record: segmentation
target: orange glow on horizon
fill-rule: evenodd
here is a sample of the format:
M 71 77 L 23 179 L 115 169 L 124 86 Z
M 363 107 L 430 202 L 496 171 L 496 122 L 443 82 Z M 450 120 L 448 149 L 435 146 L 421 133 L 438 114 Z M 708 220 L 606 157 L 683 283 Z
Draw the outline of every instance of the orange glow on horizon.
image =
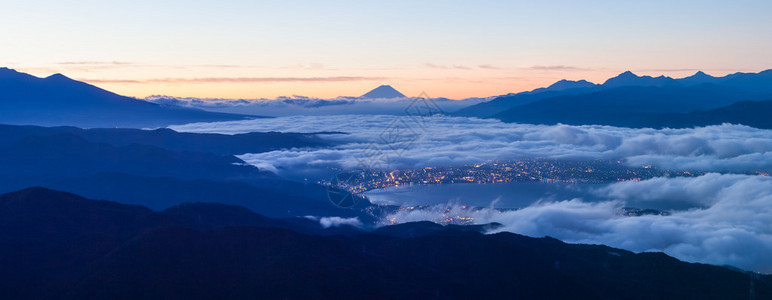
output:
M 442 97 L 452 99 L 495 96 L 526 91 L 548 86 L 561 79 L 576 80 L 584 79 L 596 83 L 602 83 L 607 79 L 617 75 L 627 69 L 577 69 L 523 68 L 497 69 L 480 68 L 476 69 L 443 69 L 419 67 L 410 69 L 378 70 L 353 70 L 348 72 L 339 70 L 302 70 L 266 69 L 230 66 L 222 67 L 138 67 L 132 64 L 114 63 L 108 67 L 98 68 L 81 65 L 62 65 L 32 68 L 16 68 L 21 72 L 26 72 L 43 78 L 54 73 L 61 73 L 73 79 L 80 80 L 121 95 L 139 98 L 155 95 L 162 95 L 178 97 L 240 99 L 274 98 L 294 95 L 327 99 L 342 96 L 359 96 L 383 84 L 390 85 L 407 96 L 417 96 L 423 93 L 435 98 Z M 694 74 L 697 69 L 679 69 L 670 71 L 644 70 L 631 70 L 639 76 L 657 76 L 662 75 L 680 78 Z M 710 75 L 721 76 L 737 70 L 720 72 L 707 70 Z M 746 70 L 750 72 L 757 72 L 762 70 Z

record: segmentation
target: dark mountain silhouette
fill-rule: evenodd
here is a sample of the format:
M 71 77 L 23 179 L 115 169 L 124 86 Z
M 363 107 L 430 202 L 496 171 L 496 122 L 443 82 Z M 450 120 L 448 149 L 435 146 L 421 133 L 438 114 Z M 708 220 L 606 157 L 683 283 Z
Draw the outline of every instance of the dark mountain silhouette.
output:
M 32 186 L 41 186 L 68 191 L 99 199 L 108 199 L 162 209 L 184 202 L 216 202 L 241 205 L 270 216 L 281 217 L 303 215 L 321 215 L 362 216 L 364 222 L 366 216 L 360 210 L 343 210 L 329 203 L 324 187 L 314 184 L 307 184 L 284 180 L 269 172 L 263 172 L 232 155 L 233 150 L 257 152 L 279 149 L 283 146 L 311 147 L 323 144 L 313 135 L 304 135 L 273 133 L 226 136 L 220 135 L 177 133 L 166 129 L 151 131 L 120 129 L 102 129 L 86 130 L 70 127 L 44 128 L 46 127 L 0 125 L 0 193 Z M 368 201 L 361 201 L 357 209 L 370 205 Z M 186 147 L 197 151 L 186 151 Z
M 539 89 L 532 91 L 506 95 L 497 97 L 489 101 L 481 103 L 464 108 L 452 113 L 452 115 L 461 116 L 486 118 L 511 108 L 539 101 L 547 98 L 566 95 L 572 95 L 586 93 L 597 89 L 597 87 L 579 87 L 575 88 L 553 90 L 549 90 L 545 88 Z
M 736 124 L 740 124 L 763 129 L 772 129 L 772 99 L 765 101 L 746 101 L 735 103 L 731 105 L 711 110 L 700 110 L 684 114 L 667 114 L 655 116 L 643 121 L 641 125 L 647 125 L 650 127 L 662 128 L 666 127 L 673 128 L 683 128 L 699 126 L 718 125 L 725 123 Z
M 120 147 L 99 143 L 93 143 L 73 134 L 60 134 L 49 136 L 32 136 L 23 138 L 0 149 L 0 162 L 4 167 L 3 173 L 20 177 L 46 178 L 60 174 L 66 174 L 70 176 L 81 176 L 102 172 L 114 172 L 162 177 L 170 177 L 186 179 L 223 179 L 248 177 L 259 172 L 256 167 L 240 165 L 244 162 L 233 156 L 224 156 L 199 152 L 176 152 L 152 146 L 136 144 Z
M 387 85 L 382 85 L 378 87 L 361 96 L 360 98 L 405 98 L 406 96 L 399 92 L 391 86 Z
M 111 252 L 156 228 L 185 227 L 206 230 L 231 226 L 252 226 L 286 228 L 298 227 L 289 222 L 265 218 L 243 208 L 223 205 L 195 203 L 176 206 L 161 212 L 155 212 L 144 207 L 121 204 L 115 202 L 90 200 L 72 194 L 40 188 L 30 188 L 0 196 L 0 241 L 0 261 L 4 267 L 0 272 L 3 298 L 58 298 L 62 296 L 51 292 L 63 290 L 76 285 L 81 276 L 88 274 L 89 269 L 100 265 L 103 260 L 109 260 Z
M 473 117 L 489 117 L 513 107 L 538 101 L 546 98 L 558 96 L 578 94 L 596 91 L 602 88 L 601 86 L 584 80 L 574 81 L 564 79 L 554 83 L 548 87 L 544 88 L 538 88 L 531 91 L 516 93 L 512 93 L 497 97 L 489 101 L 467 107 L 452 113 L 453 115 Z
M 96 173 L 91 175 L 76 177 L 63 177 L 38 184 L 45 187 L 77 193 L 91 198 L 109 199 L 123 203 L 147 206 L 154 209 L 164 209 L 184 202 L 213 202 L 231 205 L 239 205 L 269 217 L 282 218 L 311 215 L 316 216 L 324 216 L 359 217 L 363 223 L 371 223 L 375 221 L 372 216 L 361 211 L 372 205 L 367 201 L 360 201 L 353 208 L 345 209 L 333 205 L 328 198 L 326 188 L 316 184 L 306 184 L 275 178 L 252 178 L 251 182 L 239 180 L 197 179 L 189 180 L 167 177 L 144 176 L 121 173 Z M 30 186 L 37 181 L 30 181 L 25 184 L 13 186 Z M 3 190 L 7 190 L 7 184 L 3 184 Z
M 676 79 L 665 77 L 638 76 L 628 71 L 608 80 L 602 85 L 578 87 L 563 90 L 537 89 L 532 91 L 497 97 L 490 101 L 471 106 L 458 111 L 452 114 L 464 116 L 499 118 L 504 121 L 543 124 L 563 123 L 568 124 L 593 124 L 646 127 L 658 126 L 658 124 L 644 122 L 657 119 L 657 115 L 677 113 L 687 113 L 698 110 L 709 110 L 741 101 L 772 99 L 772 69 L 758 73 L 737 73 L 715 78 L 700 71 L 686 78 Z
M 242 206 L 227 205 L 220 203 L 209 203 L 198 202 L 194 203 L 183 203 L 164 209 L 161 213 L 165 220 L 179 226 L 199 230 L 209 230 L 226 227 L 257 227 L 290 229 L 297 232 L 320 234 L 324 234 L 325 230 L 321 227 L 319 223 L 305 218 L 272 219 L 256 213 Z
M 772 298 L 772 278 L 728 268 L 682 262 L 661 253 L 635 253 L 599 245 L 566 244 L 551 238 L 532 238 L 510 233 L 486 235 L 462 226 L 445 227 L 423 223 L 410 223 L 342 236 L 325 234 L 323 230 L 296 232 L 292 220 L 272 220 L 237 207 L 203 204 L 186 204 L 158 212 L 141 207 L 87 199 L 71 194 L 36 188 L 0 195 L 0 264 L 0 296 L 7 299 L 32 298 L 80 299 L 85 298 L 154 298 L 177 299 L 206 298 L 440 298 L 616 299 L 620 298 L 653 299 L 713 298 L 726 299 L 748 299 L 751 285 L 756 299 Z M 419 235 L 409 235 L 410 230 L 423 232 Z
M 136 128 L 161 127 L 178 124 L 248 119 L 254 117 L 242 115 L 206 112 L 202 110 L 172 106 L 164 106 L 119 95 L 79 81 L 73 80 L 61 74 L 55 74 L 43 79 L 7 68 L 0 68 L 0 123 L 8 124 L 55 126 L 67 125 L 82 127 L 132 127 Z
M 165 128 L 150 130 L 104 128 L 82 129 L 75 127 L 49 127 L 5 125 L 0 124 L 0 147 L 26 136 L 49 136 L 67 134 L 77 136 L 89 142 L 108 144 L 121 147 L 137 144 L 157 147 L 175 151 L 205 152 L 222 155 L 237 155 L 247 153 L 258 153 L 287 148 L 293 148 L 331 146 L 330 142 L 321 139 L 315 134 L 267 132 L 258 132 L 230 135 L 222 134 L 190 133 L 178 132 Z
M 668 86 L 626 86 L 589 93 L 553 97 L 509 109 L 493 116 L 507 122 L 529 123 L 536 124 L 555 124 L 560 123 L 574 125 L 592 124 L 635 127 L 642 125 L 646 127 L 642 122 L 655 115 L 673 113 L 686 113 L 700 109 L 713 109 L 728 105 L 750 96 L 750 94 L 734 88 L 705 84 L 690 87 Z
M 716 83 L 722 80 L 721 78 L 714 77 L 705 73 L 701 71 L 697 71 L 694 75 L 679 79 L 676 79 L 676 81 L 684 85 L 696 85 L 706 83 Z
M 536 89 L 531 92 L 558 91 L 571 89 L 584 88 L 591 88 L 596 86 L 596 84 L 589 82 L 585 80 L 574 81 L 568 80 L 563 79 L 553 84 L 546 88 Z
M 719 84 L 733 87 L 752 92 L 758 95 L 767 96 L 772 88 L 772 69 L 756 73 L 734 73 L 721 78 Z
M 605 88 L 613 88 L 625 86 L 659 86 L 678 85 L 677 81 L 669 77 L 661 76 L 657 77 L 645 76 L 639 76 L 629 71 L 627 71 L 615 77 L 609 79 L 601 85 Z

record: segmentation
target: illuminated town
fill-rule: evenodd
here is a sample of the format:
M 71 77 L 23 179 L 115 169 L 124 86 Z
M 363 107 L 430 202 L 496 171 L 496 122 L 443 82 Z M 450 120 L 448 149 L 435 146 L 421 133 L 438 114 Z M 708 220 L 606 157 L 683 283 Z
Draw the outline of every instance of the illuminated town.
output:
M 582 183 L 607 183 L 625 181 L 639 181 L 656 177 L 687 177 L 704 175 L 704 172 L 677 171 L 663 169 L 650 165 L 635 167 L 626 166 L 622 161 L 596 160 L 520 160 L 503 162 L 499 161 L 450 167 L 427 167 L 415 169 L 401 169 L 384 171 L 366 170 L 338 174 L 333 180 L 319 183 L 347 191 L 359 197 L 365 192 L 376 189 L 418 184 L 438 184 L 471 183 L 484 184 L 514 182 L 533 182 L 577 184 Z M 463 225 L 476 224 L 472 213 L 483 208 L 468 206 L 446 206 L 432 221 L 439 224 L 452 224 Z M 432 208 L 421 206 L 393 206 L 381 204 L 366 208 L 364 212 L 374 217 L 386 216 L 401 211 L 409 211 Z M 630 217 L 646 215 L 667 215 L 669 212 L 647 209 L 624 207 L 617 214 Z M 387 219 L 390 224 L 395 224 L 397 220 Z
M 628 167 L 620 161 L 596 160 L 516 160 L 518 161 L 492 162 L 449 167 L 427 167 L 416 169 L 401 169 L 384 171 L 368 170 L 338 174 L 332 181 L 319 182 L 326 185 L 334 185 L 355 194 L 360 194 L 369 190 L 415 184 L 490 183 L 521 182 L 572 183 L 603 183 L 632 180 L 638 181 L 655 177 L 696 176 L 705 174 L 698 172 L 664 170 L 650 165 L 638 167 Z

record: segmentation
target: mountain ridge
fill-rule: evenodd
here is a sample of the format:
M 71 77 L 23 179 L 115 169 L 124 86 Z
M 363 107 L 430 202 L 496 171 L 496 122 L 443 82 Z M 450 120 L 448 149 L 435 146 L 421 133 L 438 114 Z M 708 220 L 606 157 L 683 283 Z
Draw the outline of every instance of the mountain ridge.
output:
M 57 126 L 66 125 L 82 127 L 131 127 L 135 128 L 160 127 L 176 124 L 210 121 L 241 120 L 258 117 L 244 115 L 208 112 L 196 109 L 177 107 L 165 107 L 145 101 L 119 95 L 84 82 L 78 81 L 59 73 L 42 78 L 7 68 L 1 68 L 0 73 L 0 124 Z
M 0 193 L 31 186 L 41 186 L 76 193 L 87 197 L 116 200 L 123 203 L 143 205 L 155 209 L 163 209 L 184 202 L 220 202 L 240 205 L 270 216 L 303 215 L 326 215 L 336 213 L 344 217 L 365 215 L 353 210 L 341 210 L 330 203 L 324 187 L 313 183 L 302 183 L 283 179 L 274 174 L 249 165 L 234 155 L 246 152 L 265 152 L 288 147 L 321 147 L 329 144 L 306 134 L 256 133 L 233 135 L 178 133 L 168 129 L 150 130 L 126 129 L 82 129 L 71 127 L 52 128 L 28 126 L 0 125 Z M 360 201 L 359 205 L 366 206 L 369 201 Z
M 730 116 L 717 116 L 715 113 L 730 112 L 719 108 L 743 101 L 759 101 L 772 99 L 772 69 L 756 73 L 735 73 L 720 77 L 713 77 L 700 70 L 693 75 L 678 79 L 662 76 L 638 76 L 629 70 L 607 80 L 603 84 L 556 91 L 545 89 L 537 89 L 532 91 L 498 97 L 492 100 L 465 108 L 453 113 L 454 115 L 487 118 L 496 118 L 506 122 L 513 122 L 537 124 L 606 125 L 632 127 L 654 127 L 661 126 L 666 114 L 671 114 L 666 118 L 701 110 L 715 110 L 712 119 L 734 119 Z M 685 123 L 681 120 L 667 123 L 688 127 L 698 125 Z

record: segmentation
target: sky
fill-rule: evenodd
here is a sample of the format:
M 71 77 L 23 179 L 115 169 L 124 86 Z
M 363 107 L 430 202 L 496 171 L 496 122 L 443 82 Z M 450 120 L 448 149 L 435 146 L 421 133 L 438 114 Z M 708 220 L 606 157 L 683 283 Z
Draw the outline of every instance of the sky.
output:
M 153 95 L 214 98 L 268 98 L 297 95 L 324 98 L 360 95 L 382 84 L 390 84 L 409 97 L 425 92 L 432 97 L 464 98 L 492 96 L 542 87 L 561 79 L 586 79 L 598 83 L 627 70 L 643 75 L 689 76 L 699 70 L 718 76 L 736 72 L 758 72 L 772 67 L 772 1 L 380 1 L 27 1 L 0 0 L 3 15 L 0 19 L 0 65 L 41 76 L 60 73 L 124 95 L 142 97 Z

